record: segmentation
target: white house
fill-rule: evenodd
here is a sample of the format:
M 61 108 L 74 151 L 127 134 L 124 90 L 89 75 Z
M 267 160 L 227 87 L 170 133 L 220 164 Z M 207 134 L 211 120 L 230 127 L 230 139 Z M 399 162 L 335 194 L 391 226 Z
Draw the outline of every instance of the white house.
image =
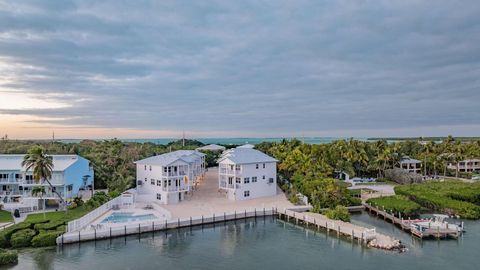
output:
M 467 160 L 463 160 L 458 163 L 458 171 L 461 172 L 480 172 L 480 159 L 469 159 Z M 452 163 L 451 162 L 448 166 L 448 168 L 453 170 L 457 170 L 457 168 L 456 164 Z
M 228 199 L 233 200 L 243 200 L 276 195 L 277 185 L 277 173 L 276 166 L 277 160 L 257 150 L 249 148 L 240 148 L 240 147 L 225 151 L 218 161 L 219 163 L 219 189 L 226 191 Z
M 30 208 L 29 211 L 42 208 L 40 198 L 32 195 L 32 189 L 37 186 L 44 186 L 46 193 L 42 198 L 55 201 L 58 203 L 59 199 L 56 193 L 54 193 L 51 187 L 45 182 L 36 183 L 33 179 L 32 170 L 26 171 L 21 164 L 25 155 L 2 155 L 0 157 L 0 201 L 6 209 Z M 89 160 L 77 155 L 52 155 L 53 165 L 52 177 L 49 181 L 53 184 L 53 189 L 57 191 L 64 200 L 72 199 L 77 195 L 80 189 L 93 188 L 94 171 Z
M 404 156 L 400 162 L 400 168 L 401 168 L 408 171 L 408 172 L 417 173 L 421 174 L 421 161 L 414 159 L 411 158 L 407 156 Z
M 136 167 L 137 185 L 136 190 L 138 199 L 148 201 L 156 201 L 162 204 L 168 204 L 177 203 L 185 199 L 185 195 L 187 195 L 204 176 L 205 170 L 205 154 L 191 150 L 180 150 L 150 157 L 136 162 Z

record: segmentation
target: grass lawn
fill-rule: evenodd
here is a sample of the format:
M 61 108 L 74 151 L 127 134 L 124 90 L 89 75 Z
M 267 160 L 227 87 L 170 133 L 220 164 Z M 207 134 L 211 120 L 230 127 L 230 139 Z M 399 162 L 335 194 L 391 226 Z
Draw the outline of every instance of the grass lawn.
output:
M 49 222 L 61 220 L 70 221 L 79 218 L 84 215 L 91 211 L 91 209 L 87 209 L 84 204 L 81 206 L 71 210 L 65 211 L 61 211 L 49 212 L 45 213 L 45 219 L 44 217 L 44 213 L 41 213 L 29 214 L 25 220 L 25 222 L 29 222 L 42 221 L 46 219 L 51 221 Z
M 13 218 L 11 212 L 4 210 L 0 210 L 0 223 L 5 223 L 14 221 L 13 220 Z

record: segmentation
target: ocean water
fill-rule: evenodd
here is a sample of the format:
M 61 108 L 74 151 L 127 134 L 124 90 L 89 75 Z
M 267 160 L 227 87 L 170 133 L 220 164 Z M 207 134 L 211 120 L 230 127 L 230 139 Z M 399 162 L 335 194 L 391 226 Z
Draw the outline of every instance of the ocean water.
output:
M 257 144 L 263 142 L 279 142 L 285 139 L 289 140 L 294 138 L 290 137 L 284 138 L 276 137 L 278 138 L 194 138 L 205 144 L 211 144 L 234 145 L 239 145 L 248 143 L 251 144 Z M 321 144 L 333 142 L 333 141 L 343 139 L 348 139 L 350 138 L 334 137 L 306 137 L 304 138 L 296 138 L 302 141 L 309 144 Z M 129 142 L 146 143 L 146 142 L 165 145 L 171 142 L 180 139 L 178 138 L 160 138 L 156 139 L 119 139 L 122 141 Z M 77 143 L 82 140 L 76 139 L 64 139 L 62 140 L 58 140 L 56 141 L 67 143 Z M 366 140 L 366 138 L 354 138 L 360 140 Z
M 245 220 L 216 224 L 215 226 L 186 228 L 164 232 L 148 233 L 120 238 L 41 249 L 25 249 L 20 252 L 18 265 L 1 269 L 60 269 L 78 270 L 93 269 L 111 270 L 150 269 L 195 269 L 200 270 L 227 269 L 231 270 L 256 269 L 268 270 L 297 269 L 307 270 L 311 269 L 334 270 L 382 269 L 395 270 L 415 269 L 428 270 L 450 270 L 454 269 L 469 270 L 479 269 L 480 261 L 479 251 L 480 235 L 480 221 L 466 221 L 467 234 L 457 240 L 419 240 L 410 236 L 392 225 L 365 213 L 353 215 L 353 222 L 376 227 L 378 231 L 389 234 L 401 240 L 408 248 L 408 252 L 400 253 L 368 248 L 346 238 L 337 238 L 335 234 L 310 230 L 270 217 Z

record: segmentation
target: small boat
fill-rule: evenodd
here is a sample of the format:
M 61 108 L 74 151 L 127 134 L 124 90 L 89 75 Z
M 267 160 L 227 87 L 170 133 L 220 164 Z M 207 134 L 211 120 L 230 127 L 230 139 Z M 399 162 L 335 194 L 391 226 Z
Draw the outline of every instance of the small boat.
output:
M 417 220 L 410 222 L 411 233 L 421 238 L 431 237 L 431 236 L 439 238 L 442 237 L 452 237 L 457 238 L 460 234 L 464 232 L 464 226 L 463 222 L 459 224 L 452 224 L 445 221 L 450 217 L 446 215 L 437 214 L 433 214 L 433 218 L 429 219 L 421 220 Z

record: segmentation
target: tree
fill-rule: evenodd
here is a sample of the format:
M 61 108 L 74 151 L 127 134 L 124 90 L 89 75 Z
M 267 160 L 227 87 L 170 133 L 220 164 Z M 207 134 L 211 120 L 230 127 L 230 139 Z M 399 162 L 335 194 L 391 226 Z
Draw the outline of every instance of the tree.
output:
M 25 155 L 21 165 L 25 168 L 25 171 L 32 171 L 33 178 L 36 183 L 40 183 L 42 184 L 46 182 L 50 187 L 53 192 L 59 197 L 61 205 L 65 207 L 65 202 L 63 198 L 56 190 L 51 183 L 50 179 L 51 179 L 53 168 L 53 161 L 52 157 L 47 155 L 43 147 L 37 145 L 32 147 L 31 147 L 27 154 Z
M 37 186 L 32 188 L 32 196 L 36 197 L 38 196 L 43 203 L 43 215 L 45 220 L 46 218 L 45 214 L 46 208 L 46 203 L 44 199 L 43 201 L 43 197 L 46 193 L 45 188 L 42 186 Z

